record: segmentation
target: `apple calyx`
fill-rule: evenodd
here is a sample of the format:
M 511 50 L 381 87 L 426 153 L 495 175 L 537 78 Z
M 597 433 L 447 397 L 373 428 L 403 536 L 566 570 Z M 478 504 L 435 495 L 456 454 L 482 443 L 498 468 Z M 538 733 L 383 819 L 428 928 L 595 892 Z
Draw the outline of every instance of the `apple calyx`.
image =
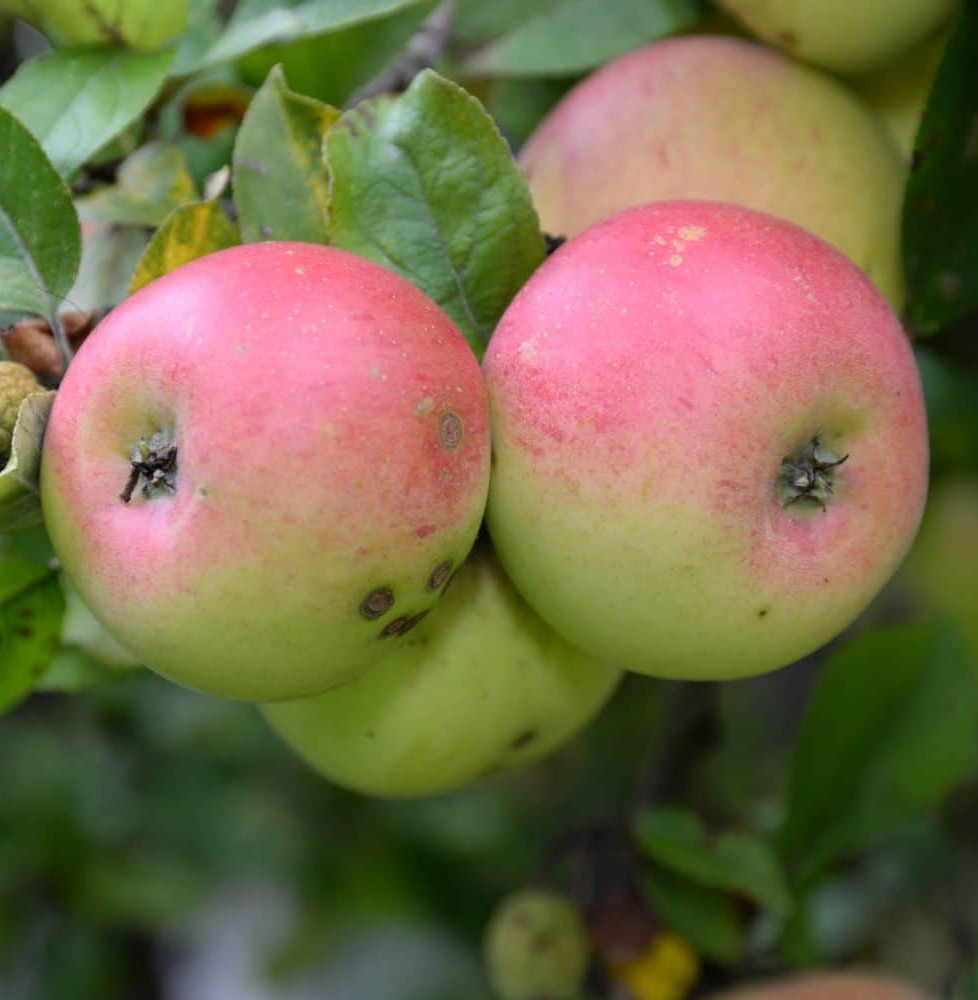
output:
M 157 431 L 149 439 L 141 438 L 132 453 L 129 478 L 119 498 L 125 504 L 129 503 L 141 479 L 144 480 L 141 493 L 148 499 L 173 495 L 176 487 L 176 472 L 177 446 L 165 432 Z
M 778 495 L 783 508 L 801 502 L 807 505 L 818 505 L 824 512 L 827 508 L 827 503 L 834 491 L 834 471 L 848 459 L 848 454 L 840 457 L 822 443 L 818 436 L 814 436 L 799 452 L 785 457 L 782 461 L 777 480 Z

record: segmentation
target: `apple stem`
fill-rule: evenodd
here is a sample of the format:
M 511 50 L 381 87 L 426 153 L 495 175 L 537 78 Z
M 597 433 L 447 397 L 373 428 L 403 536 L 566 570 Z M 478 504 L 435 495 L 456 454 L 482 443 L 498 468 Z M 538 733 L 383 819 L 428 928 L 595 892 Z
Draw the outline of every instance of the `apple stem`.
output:
M 780 467 L 777 482 L 778 494 L 783 507 L 801 502 L 817 504 L 824 512 L 827 508 L 827 503 L 834 491 L 834 471 L 848 459 L 848 454 L 839 457 L 822 443 L 818 436 L 814 436 L 801 451 L 784 458 Z

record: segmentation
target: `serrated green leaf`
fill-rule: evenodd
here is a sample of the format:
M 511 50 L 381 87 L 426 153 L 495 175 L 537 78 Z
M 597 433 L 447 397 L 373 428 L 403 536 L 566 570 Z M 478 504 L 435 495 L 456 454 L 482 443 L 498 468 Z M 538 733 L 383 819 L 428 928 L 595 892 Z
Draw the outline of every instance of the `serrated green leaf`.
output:
M 338 111 L 316 100 L 294 93 L 288 89 L 281 67 L 274 67 L 253 100 L 238 131 L 233 158 L 234 199 L 243 238 L 247 242 L 271 239 L 326 243 L 328 235 L 329 178 L 322 156 L 323 138 L 330 127 L 340 116 Z
M 76 201 L 82 219 L 118 224 L 140 225 L 155 228 L 161 225 L 170 213 L 199 196 L 183 154 L 175 145 L 158 142 L 147 144 L 138 150 L 119 167 L 116 185 L 106 186 Z
M 0 90 L 0 104 L 16 115 L 38 140 L 56 168 L 64 176 L 69 176 L 139 116 L 157 93 L 173 60 L 173 52 L 138 52 L 109 47 L 81 47 L 64 49 L 40 56 L 22 65 L 17 72 Z
M 978 717 L 971 660 L 948 631 L 935 627 L 901 627 L 876 630 L 851 640 L 831 657 L 818 683 L 797 743 L 789 778 L 788 809 L 781 839 L 783 851 L 796 878 L 810 878 L 847 855 L 894 833 L 939 804 L 976 760 Z
M 37 314 L 53 320 L 59 303 L 72 284 L 80 259 L 80 228 L 68 189 L 34 136 L 6 109 L 0 108 L 0 269 L 0 309 Z
M 468 57 L 464 65 L 470 72 L 501 75 L 560 75 L 578 73 L 599 66 L 613 58 L 641 45 L 688 28 L 703 14 L 704 5 L 700 0 L 558 0 Z
M 690 810 L 679 807 L 647 808 L 635 818 L 632 833 L 640 848 L 658 864 L 703 886 L 727 891 L 784 914 L 791 908 L 791 898 L 776 856 L 766 843 L 756 837 L 744 834 L 726 834 L 713 839 L 698 816 Z
M 1 606 L 55 573 L 57 568 L 53 550 L 45 532 L 41 527 L 15 534 L 0 534 L 0 604 Z
M 47 575 L 0 604 L 0 711 L 4 711 L 27 695 L 46 672 L 60 646 L 61 618 L 63 611 L 63 598 L 54 572 L 50 570 Z M 0 552 L 0 574 L 4 571 L 2 556 Z
M 730 964 L 739 960 L 745 950 L 746 934 L 738 903 L 732 896 L 720 890 L 708 888 L 674 872 L 656 865 L 649 865 L 643 872 L 643 884 L 656 912 L 670 929 L 686 939 L 698 953 L 721 963 Z
M 277 42 L 283 42 L 328 32 L 360 22 L 374 19 L 417 3 L 422 0 L 290 0 L 245 0 L 239 3 L 225 29 L 212 45 L 198 59 L 194 69 L 212 66 L 238 57 L 257 48 Z
M 37 525 L 42 521 L 39 494 L 39 477 L 43 437 L 55 392 L 36 393 L 24 399 L 19 408 L 12 438 L 11 454 L 0 474 L 0 532 L 19 530 Z
M 903 214 L 903 249 L 911 316 L 915 327 L 922 333 L 935 333 L 978 308 L 978 58 L 978 5 L 964 3 L 935 78 L 915 142 L 913 164 L 906 190 Z
M 217 201 L 191 203 L 177 209 L 168 217 L 149 243 L 138 264 L 129 290 L 133 293 L 155 279 L 195 259 L 240 243 L 240 237 L 235 225 L 228 220 Z
M 374 260 L 404 275 L 432 298 L 455 320 L 479 358 L 503 310 L 544 257 L 543 238 L 526 183 L 496 126 L 474 98 L 457 85 L 428 70 L 419 75 L 401 98 L 367 101 L 343 115 L 326 136 L 324 150 L 331 177 L 330 243 Z

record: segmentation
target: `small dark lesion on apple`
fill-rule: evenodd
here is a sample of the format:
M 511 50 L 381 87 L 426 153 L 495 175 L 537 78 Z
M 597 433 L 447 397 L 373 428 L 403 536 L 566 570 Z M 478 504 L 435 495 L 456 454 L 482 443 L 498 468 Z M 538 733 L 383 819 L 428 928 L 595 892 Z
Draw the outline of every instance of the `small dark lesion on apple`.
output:
M 767 607 L 763 607 L 758 610 L 757 615 L 758 618 L 763 618 L 767 616 L 770 609 Z
M 511 746 L 511 750 L 519 750 L 525 748 L 537 739 L 538 733 L 532 729 L 527 729 L 522 732 L 513 739 Z

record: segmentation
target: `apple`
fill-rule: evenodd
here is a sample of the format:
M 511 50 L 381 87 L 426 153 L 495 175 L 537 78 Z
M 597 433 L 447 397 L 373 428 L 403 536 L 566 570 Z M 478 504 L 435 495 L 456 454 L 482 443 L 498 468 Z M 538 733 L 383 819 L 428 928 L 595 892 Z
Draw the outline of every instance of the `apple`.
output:
M 920 381 L 907 339 L 884 299 L 859 270 L 826 243 L 788 223 L 738 206 L 681 200 L 638 207 L 599 224 L 565 244 L 535 273 L 506 310 L 483 360 L 490 398 L 493 456 L 487 523 L 501 562 L 524 598 L 568 641 L 631 670 L 672 679 L 731 679 L 779 668 L 818 648 L 853 620 L 894 572 L 909 546 L 923 510 L 928 470 L 927 429 Z
M 950 20 L 961 0 L 786 0 L 717 0 L 717 5 L 741 21 L 752 33 L 770 44 L 776 45 L 798 58 L 840 72 L 861 72 L 873 69 L 893 59 L 934 33 Z
M 387 797 L 432 795 L 455 789 L 490 772 L 515 767 L 541 757 L 569 739 L 601 708 L 617 684 L 621 671 L 569 646 L 526 605 L 510 584 L 488 544 L 478 544 L 468 560 L 461 565 L 436 614 L 423 622 L 390 655 L 348 684 L 317 697 L 262 706 L 264 716 L 291 749 L 333 782 L 363 792 Z
M 712 994 L 710 1000 L 928 1000 L 928 995 L 921 990 L 892 980 L 871 972 L 830 972 L 811 974 L 759 984 L 720 994 Z
M 457 328 L 431 300 L 406 280 L 370 261 L 324 246 L 270 242 L 236 247 L 199 259 L 151 283 L 114 310 L 85 341 L 59 389 L 44 439 L 41 474 L 42 509 L 54 548 L 91 613 L 138 659 L 179 684 L 214 694 L 254 701 L 315 694 L 348 679 L 390 650 L 436 604 L 449 571 L 466 557 L 479 527 L 488 486 L 488 420 L 486 396 L 477 361 Z
M 901 578 L 910 591 L 927 611 L 935 612 L 954 626 L 974 661 L 978 666 L 978 477 L 957 475 L 933 482 L 927 508 L 919 533 L 907 559 Z
M 948 40 L 948 31 L 937 36 L 872 72 L 852 78 L 850 82 L 858 94 L 880 117 L 891 131 L 908 163 L 912 155 L 919 124 Z
M 188 19 L 188 0 L 68 0 L 0 0 L 0 12 L 20 17 L 42 30 L 56 45 L 93 44 L 118 44 L 141 48 L 155 48 L 173 39 L 185 30 Z
M 526 889 L 507 897 L 493 915 L 486 934 L 485 957 L 489 977 L 496 994 L 503 1000 L 576 1000 L 580 997 L 590 958 L 590 948 L 586 928 L 574 904 L 564 895 L 548 889 Z
M 683 198 L 711 199 L 745 205 L 791 221 L 826 239 L 866 270 L 896 309 L 902 306 L 904 293 L 899 241 L 905 167 L 883 124 L 840 83 L 756 43 L 729 37 L 689 36 L 653 43 L 612 62 L 574 87 L 537 127 L 518 157 L 545 230 L 570 237 L 612 214 L 645 202 Z

